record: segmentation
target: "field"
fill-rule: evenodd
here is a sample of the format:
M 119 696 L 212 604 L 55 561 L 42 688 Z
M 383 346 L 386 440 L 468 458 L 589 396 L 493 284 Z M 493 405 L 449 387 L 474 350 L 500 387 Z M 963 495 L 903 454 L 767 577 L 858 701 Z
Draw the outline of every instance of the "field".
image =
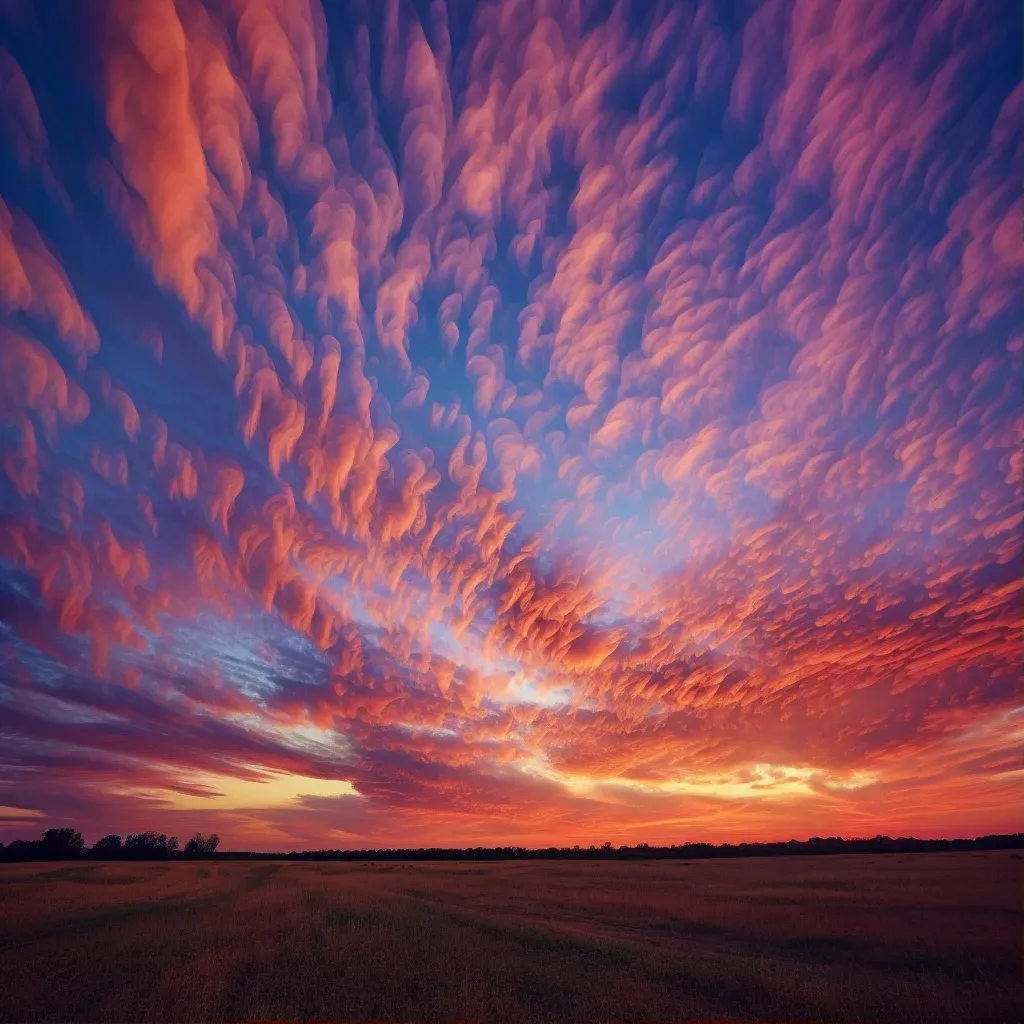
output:
M 0 1021 L 192 1021 L 257 1019 L 477 1021 L 482 1022 L 748 1020 L 957 1022 L 1021 1021 L 1021 862 L 1018 854 L 970 853 L 656 862 L 509 862 L 493 864 L 392 864 L 252 862 L 17 864 L 0 867 Z

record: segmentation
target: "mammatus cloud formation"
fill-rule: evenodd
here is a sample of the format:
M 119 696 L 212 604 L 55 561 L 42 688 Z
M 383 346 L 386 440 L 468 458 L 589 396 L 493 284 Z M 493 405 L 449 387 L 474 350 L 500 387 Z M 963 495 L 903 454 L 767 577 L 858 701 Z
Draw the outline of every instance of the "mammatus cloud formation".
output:
M 669 841 L 901 833 L 940 835 L 1011 830 L 1019 787 L 1024 412 L 1022 408 L 1020 8 L 1002 0 L 662 2 L 208 0 L 94 0 L 54 5 L 6 4 L 0 30 L 0 833 L 73 820 L 88 831 L 214 828 L 236 847 Z

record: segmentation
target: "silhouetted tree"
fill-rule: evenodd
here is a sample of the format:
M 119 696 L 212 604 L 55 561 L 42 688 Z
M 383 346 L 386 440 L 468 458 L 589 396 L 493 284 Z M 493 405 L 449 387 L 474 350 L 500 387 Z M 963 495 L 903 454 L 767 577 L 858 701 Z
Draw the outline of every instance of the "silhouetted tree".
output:
M 183 852 L 185 856 L 196 857 L 209 856 L 213 854 L 219 844 L 219 837 L 216 833 L 209 836 L 205 836 L 201 833 L 196 833 L 185 845 Z
M 148 831 L 143 833 L 133 834 L 126 837 L 124 844 L 124 852 L 126 856 L 135 859 L 160 859 L 165 858 L 178 850 L 178 841 L 177 837 L 168 838 L 165 834 L 152 831 Z
M 2 850 L 3 860 L 8 861 L 36 861 L 44 858 L 42 840 L 13 840 Z
M 121 836 L 116 834 L 110 834 L 96 841 L 91 848 L 91 854 L 102 857 L 113 857 L 120 856 L 124 850 L 122 843 Z
M 81 833 L 71 828 L 52 828 L 45 831 L 42 836 L 42 854 L 47 859 L 72 859 L 80 857 L 84 850 L 84 841 Z

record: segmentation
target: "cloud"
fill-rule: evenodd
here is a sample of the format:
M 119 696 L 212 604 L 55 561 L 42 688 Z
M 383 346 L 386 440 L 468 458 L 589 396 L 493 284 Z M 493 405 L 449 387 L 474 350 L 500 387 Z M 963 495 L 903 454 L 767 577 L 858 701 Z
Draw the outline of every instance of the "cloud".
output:
M 321 78 L 326 36 L 323 12 L 317 0 L 301 0 L 297 3 L 285 3 L 280 0 L 234 0 L 230 5 L 239 52 L 251 88 L 269 128 L 277 170 L 298 184 L 310 188 L 322 187 L 330 181 L 333 169 L 330 157 L 323 145 L 323 130 Z
M 199 272 L 200 259 L 215 254 L 219 233 L 209 201 L 209 176 L 190 96 L 187 40 L 172 0 L 147 0 L 142 4 L 118 1 L 110 5 L 105 31 L 106 118 L 108 126 L 117 143 L 125 181 L 141 198 L 144 210 L 127 224 L 136 244 L 152 263 L 157 281 L 175 289 L 191 312 L 197 312 L 203 304 L 206 286 Z
M 73 426 L 82 422 L 89 414 L 90 404 L 88 397 L 77 383 L 69 379 L 52 354 L 37 341 L 16 331 L 0 328 L 0 385 L 9 408 L 23 408 L 36 413 L 48 435 L 55 436 L 59 422 Z
M 80 367 L 99 350 L 100 340 L 94 323 L 81 306 L 61 265 L 27 217 L 17 212 L 12 214 L 0 199 L 0 263 L 4 269 L 6 278 L 0 298 L 9 309 L 22 310 L 53 327 L 70 352 L 75 356 Z

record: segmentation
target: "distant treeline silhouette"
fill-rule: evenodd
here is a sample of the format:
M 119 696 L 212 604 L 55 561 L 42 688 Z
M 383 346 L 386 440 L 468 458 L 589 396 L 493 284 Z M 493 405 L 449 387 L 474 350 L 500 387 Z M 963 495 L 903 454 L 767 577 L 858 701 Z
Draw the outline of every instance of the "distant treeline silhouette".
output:
M 158 860 L 172 858 L 196 858 L 213 856 L 219 844 L 219 837 L 215 834 L 207 836 L 197 832 L 180 850 L 178 838 L 152 831 L 128 835 L 122 843 L 121 835 L 111 834 L 100 839 L 90 847 L 86 847 L 81 833 L 72 828 L 53 828 L 44 832 L 40 840 L 15 840 L 6 846 L 0 842 L 0 861 L 28 861 L 90 859 Z
M 684 859 L 807 855 L 982 851 L 1024 848 L 1024 833 L 989 835 L 972 839 L 923 839 L 878 835 L 873 838 L 814 837 L 806 841 L 726 844 L 715 845 L 705 842 L 688 842 L 680 845 L 654 846 L 644 843 L 632 847 L 611 845 L 536 848 L 506 847 L 327 850 L 264 853 L 240 851 L 217 852 L 219 836 L 198 833 L 179 850 L 178 838 L 152 831 L 128 835 L 122 843 L 120 835 L 107 835 L 87 849 L 80 833 L 71 828 L 48 829 L 39 840 L 16 840 L 5 846 L 0 843 L 0 861 L 74 860 L 79 859 L 124 860 L 190 859 L 194 858 L 362 861 L 483 861 L 553 859 L 576 860 Z

